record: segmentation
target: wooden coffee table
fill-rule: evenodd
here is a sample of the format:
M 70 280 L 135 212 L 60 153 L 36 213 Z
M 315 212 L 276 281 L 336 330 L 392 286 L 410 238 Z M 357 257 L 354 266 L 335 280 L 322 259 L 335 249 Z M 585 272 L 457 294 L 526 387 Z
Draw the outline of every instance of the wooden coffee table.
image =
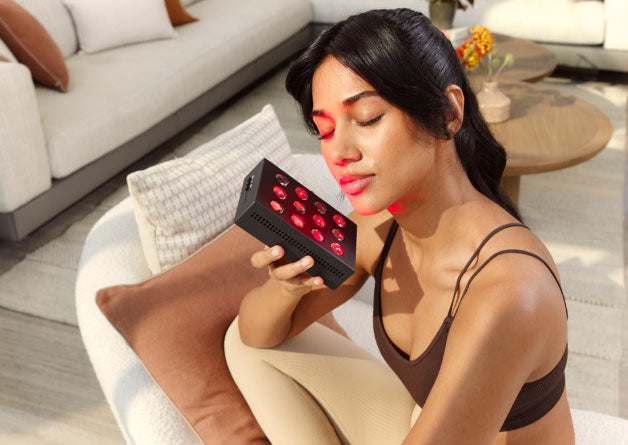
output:
M 612 134 L 612 126 L 607 116 L 588 102 L 554 89 L 525 82 L 512 82 L 500 81 L 500 89 L 512 99 L 510 118 L 505 122 L 488 125 L 497 139 L 504 147 L 507 153 L 507 162 L 502 180 L 502 186 L 515 205 L 518 205 L 520 176 L 526 174 L 545 172 L 559 169 L 574 165 L 589 159 L 602 150 L 608 142 Z

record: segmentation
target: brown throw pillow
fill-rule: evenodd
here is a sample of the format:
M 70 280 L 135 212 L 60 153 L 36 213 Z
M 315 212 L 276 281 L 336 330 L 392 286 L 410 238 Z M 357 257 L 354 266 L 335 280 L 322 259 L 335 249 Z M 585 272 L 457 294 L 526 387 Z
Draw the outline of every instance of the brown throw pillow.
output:
M 179 0 L 165 0 L 167 11 L 172 25 L 177 26 L 193 22 L 198 21 L 198 18 L 192 16 L 184 9 Z
M 206 444 L 237 444 L 269 443 L 232 378 L 225 361 L 223 343 L 226 330 L 237 314 L 241 300 L 247 292 L 268 280 L 267 269 L 256 269 L 250 263 L 251 254 L 265 246 L 236 225 L 232 225 L 225 233 L 176 266 L 137 284 L 112 286 L 98 291 L 96 301 L 101 310 L 137 354 L 147 370 L 168 396 Z M 335 320 L 332 313 L 328 313 L 318 321 L 348 337 Z
M 34 17 L 18 4 L 11 0 L 0 0 L 0 37 L 15 56 L 19 62 L 27 66 L 35 80 L 43 85 L 55 88 L 63 92 L 67 91 L 69 76 L 62 53 L 57 45 L 45 29 Z

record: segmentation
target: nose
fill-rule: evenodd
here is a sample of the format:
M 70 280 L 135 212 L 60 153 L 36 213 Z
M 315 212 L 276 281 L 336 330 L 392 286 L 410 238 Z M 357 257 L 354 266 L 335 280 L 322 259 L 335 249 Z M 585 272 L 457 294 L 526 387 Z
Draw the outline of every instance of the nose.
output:
M 342 131 L 339 132 L 337 127 L 334 133 L 333 138 L 330 142 L 330 154 L 332 162 L 337 166 L 342 167 L 346 166 L 350 162 L 361 160 L 361 153 L 358 147 L 353 142 L 350 136 Z

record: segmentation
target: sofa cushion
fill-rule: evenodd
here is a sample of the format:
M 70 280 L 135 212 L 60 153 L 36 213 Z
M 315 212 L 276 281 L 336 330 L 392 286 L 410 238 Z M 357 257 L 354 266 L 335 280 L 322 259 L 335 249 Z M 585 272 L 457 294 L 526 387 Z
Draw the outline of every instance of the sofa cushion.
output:
M 14 0 L 35 17 L 48 32 L 61 51 L 65 59 L 78 51 L 78 44 L 73 22 L 71 16 L 61 0 Z
M 607 49 L 628 51 L 628 32 L 626 32 L 626 21 L 628 18 L 628 2 L 625 0 L 605 0 L 604 4 L 606 17 L 606 32 L 604 42 L 604 48 Z
M 124 0 L 64 0 L 72 15 L 77 31 L 79 46 L 82 52 L 92 53 L 120 46 L 150 41 L 157 39 L 172 38 L 177 36 L 169 19 L 164 0 L 135 0 L 131 2 Z
M 292 172 L 296 166 L 286 137 L 271 105 L 266 105 L 263 110 L 239 125 L 196 149 L 184 157 L 161 163 L 144 170 L 134 172 L 127 176 L 127 181 L 134 204 L 134 211 L 146 260 L 152 272 L 156 273 L 173 266 L 186 258 L 210 240 L 226 230 L 233 223 L 243 179 L 263 158 L 267 158 L 288 172 Z
M 27 66 L 32 74 L 33 79 L 44 85 L 55 88 L 61 91 L 66 91 L 69 79 L 68 72 L 61 52 L 44 27 L 28 11 L 12 0 L 0 0 L 0 37 L 11 50 L 19 62 Z
M 507 0 L 494 5 L 485 12 L 482 23 L 494 32 L 505 34 L 515 37 L 542 42 L 587 45 L 596 45 L 604 43 L 606 18 L 603 1 L 592 1 L 572 2 L 568 0 Z
M 53 177 L 62 178 L 124 143 L 157 123 L 291 36 L 308 24 L 311 19 L 311 6 L 308 0 L 268 0 L 260 3 L 247 0 L 204 0 L 193 4 L 187 10 L 200 20 L 178 28 L 179 38 L 151 42 L 139 45 L 132 45 L 94 54 L 72 56 L 66 61 L 72 76 L 72 84 L 67 97 L 60 97 L 40 88 L 37 92 L 44 128 L 46 133 Z
M 225 362 L 223 343 L 225 332 L 238 312 L 241 300 L 250 290 L 261 285 L 268 280 L 267 268 L 256 269 L 250 263 L 250 255 L 264 245 L 234 224 L 228 231 L 182 263 L 163 273 L 138 284 L 114 286 L 99 290 L 96 300 L 105 315 L 135 351 L 152 377 L 157 382 L 206 444 L 242 443 L 247 444 L 268 442 L 232 378 Z M 329 312 L 318 320 L 342 335 L 346 334 Z
M 575 2 L 571 0 L 482 0 L 475 3 L 465 11 L 457 10 L 454 17 L 453 27 L 469 27 L 482 24 L 488 27 L 491 31 L 536 41 L 575 44 L 599 44 L 604 42 L 605 22 L 604 2 L 597 0 L 590 0 Z M 344 0 L 340 3 L 335 0 L 312 0 L 313 12 L 313 22 L 326 24 L 334 23 L 347 17 L 367 10 L 383 8 L 382 0 Z M 429 3 L 424 0 L 390 0 L 386 2 L 385 8 L 406 7 L 423 13 L 429 16 Z M 622 2 L 625 0 L 615 0 L 615 2 Z

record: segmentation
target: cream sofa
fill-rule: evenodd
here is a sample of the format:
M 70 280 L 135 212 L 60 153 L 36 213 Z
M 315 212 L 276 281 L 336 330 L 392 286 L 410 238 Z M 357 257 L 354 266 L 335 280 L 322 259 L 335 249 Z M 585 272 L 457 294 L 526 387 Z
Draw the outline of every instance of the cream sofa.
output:
M 48 220 L 302 48 L 323 28 L 351 14 L 374 8 L 408 7 L 428 14 L 427 0 L 229 0 L 182 0 L 200 21 L 177 28 L 178 38 L 125 46 L 89 55 L 79 54 L 72 18 L 60 0 L 16 0 L 41 21 L 63 52 L 70 75 L 69 91 L 65 94 L 33 84 L 27 68 L 17 63 L 0 63 L 0 235 L 0 239 L 20 240 Z M 628 71 L 628 34 L 623 30 L 628 16 L 628 3 L 624 0 L 477 0 L 475 6 L 455 15 L 454 27 L 483 23 L 495 31 L 542 42 L 556 53 L 560 64 Z M 7 52 L 0 41 L 0 55 Z
M 125 46 L 91 54 L 78 53 L 77 38 L 71 16 L 61 0 L 16 0 L 44 25 L 63 53 L 70 76 L 69 90 L 65 94 L 34 84 L 26 67 L 16 63 L 0 63 L 0 238 L 18 240 L 218 105 L 296 52 L 310 41 L 311 3 L 307 0 L 266 0 L 262 2 L 246 0 L 183 0 L 191 14 L 199 18 L 198 22 L 176 27 L 179 37 Z M 0 55 L 8 50 L 0 44 Z
M 142 248 L 130 198 L 126 198 L 100 218 L 88 234 L 81 257 L 76 286 L 76 306 L 80 331 L 91 362 L 107 400 L 127 442 L 139 445 L 144 444 L 181 445 L 199 443 L 199 440 L 165 394 L 149 375 L 136 355 L 98 309 L 95 302 L 95 293 L 101 288 L 112 285 L 137 283 L 150 277 L 151 273 L 142 252 Z M 372 329 L 372 298 L 375 281 L 371 276 L 354 297 L 333 311 L 335 317 L 354 342 L 381 360 Z M 618 445 L 628 439 L 628 420 L 600 413 L 572 408 L 572 412 L 578 445 Z M 325 198 L 330 204 L 346 214 L 352 210 L 350 203 L 338 197 L 336 184 L 331 176 L 321 155 L 309 154 L 294 154 L 298 172 L 308 172 L 294 175 L 300 178 L 314 178 L 307 185 Z
M 455 15 L 453 24 L 454 28 L 483 24 L 493 31 L 512 36 L 536 41 L 549 49 L 556 55 L 558 64 L 574 67 L 624 71 L 628 72 L 628 33 L 625 26 L 628 21 L 628 1 L 624 0 L 476 0 L 473 7 L 469 7 L 466 11 L 458 10 Z M 427 0 L 389 0 L 384 3 L 380 0 L 313 0 L 313 20 L 319 29 L 351 14 L 375 8 L 408 7 L 427 14 L 429 6 Z

